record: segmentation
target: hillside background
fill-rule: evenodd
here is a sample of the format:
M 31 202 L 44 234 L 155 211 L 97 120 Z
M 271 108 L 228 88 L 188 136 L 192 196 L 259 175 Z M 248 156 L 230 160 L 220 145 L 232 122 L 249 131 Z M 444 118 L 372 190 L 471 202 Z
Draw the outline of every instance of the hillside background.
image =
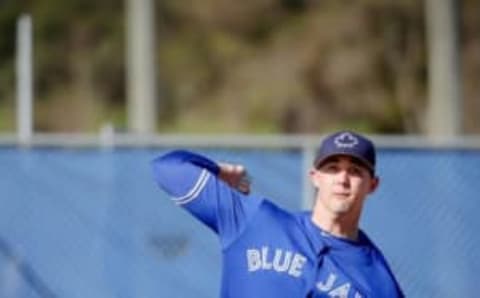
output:
M 416 134 L 423 131 L 427 96 L 426 89 L 427 78 L 424 1 L 365 0 L 360 1 L 326 0 L 202 0 L 162 0 L 155 3 L 156 25 L 156 62 L 159 105 L 157 131 L 163 133 L 316 133 L 332 129 L 348 127 L 375 133 Z M 34 0 L 0 0 L 0 133 L 15 131 L 15 23 L 21 13 L 32 14 L 34 29 L 35 130 L 42 132 L 96 132 L 106 122 L 112 122 L 118 130 L 126 130 L 125 49 L 125 2 L 116 0 Z M 480 109 L 480 0 L 461 0 L 459 6 L 460 50 L 465 134 L 480 134 L 478 115 Z

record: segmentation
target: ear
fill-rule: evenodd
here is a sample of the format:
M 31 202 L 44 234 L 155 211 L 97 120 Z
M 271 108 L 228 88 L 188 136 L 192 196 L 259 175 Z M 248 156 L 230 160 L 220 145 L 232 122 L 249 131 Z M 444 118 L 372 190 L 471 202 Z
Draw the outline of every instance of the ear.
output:
M 380 180 L 378 176 L 376 176 L 372 178 L 371 182 L 370 189 L 369 193 L 373 193 L 378 187 L 380 183 Z
M 319 188 L 318 179 L 318 170 L 314 168 L 311 168 L 309 172 L 309 174 L 310 180 L 313 185 L 315 188 Z

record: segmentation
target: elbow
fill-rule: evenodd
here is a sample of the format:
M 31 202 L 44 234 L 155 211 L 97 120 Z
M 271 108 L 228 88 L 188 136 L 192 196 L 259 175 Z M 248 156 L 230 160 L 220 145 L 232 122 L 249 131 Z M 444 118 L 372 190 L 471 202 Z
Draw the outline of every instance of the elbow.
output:
M 172 176 L 172 174 L 175 170 L 177 168 L 182 165 L 182 160 L 179 156 L 178 151 L 172 151 L 165 154 L 161 155 L 157 157 L 151 161 L 151 168 L 156 182 L 159 183 Z
M 151 161 L 151 168 L 153 173 L 153 177 L 156 183 L 164 192 L 173 197 L 177 197 L 185 194 L 191 186 L 198 178 L 201 169 L 191 163 L 188 157 L 190 153 L 180 150 L 176 150 L 167 153 L 156 158 Z

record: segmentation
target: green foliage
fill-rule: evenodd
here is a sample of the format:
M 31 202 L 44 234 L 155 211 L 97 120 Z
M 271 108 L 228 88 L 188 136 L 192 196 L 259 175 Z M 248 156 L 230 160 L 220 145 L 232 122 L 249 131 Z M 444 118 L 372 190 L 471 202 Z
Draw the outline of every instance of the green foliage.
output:
M 361 1 L 255 0 L 238 1 L 230 0 L 163 0 L 155 2 L 159 107 L 159 130 L 163 132 L 257 132 L 317 133 L 333 128 L 348 127 L 376 133 L 417 133 L 421 131 L 426 89 L 426 58 L 423 1 L 393 1 L 365 0 Z M 103 123 L 110 121 L 119 127 L 126 127 L 125 56 L 125 1 L 64 0 L 3 0 L 0 4 L 0 130 L 12 130 L 14 85 L 14 56 L 16 21 L 21 13 L 31 13 L 34 23 L 36 118 L 36 129 L 47 131 L 96 131 Z M 479 4 L 472 0 L 462 0 L 462 57 L 465 66 L 466 106 L 473 107 L 480 77 L 480 66 L 477 62 L 480 26 L 478 15 Z M 472 115 L 467 114 L 470 131 L 480 130 Z

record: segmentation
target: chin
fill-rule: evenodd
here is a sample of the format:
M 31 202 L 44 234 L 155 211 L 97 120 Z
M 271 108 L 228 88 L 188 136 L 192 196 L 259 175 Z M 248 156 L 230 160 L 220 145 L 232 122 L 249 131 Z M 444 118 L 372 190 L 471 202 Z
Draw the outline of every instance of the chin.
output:
M 350 212 L 352 208 L 351 209 L 351 204 L 347 204 L 345 203 L 343 204 L 339 204 L 335 206 L 332 206 L 331 210 L 335 213 L 342 215 L 346 214 Z

